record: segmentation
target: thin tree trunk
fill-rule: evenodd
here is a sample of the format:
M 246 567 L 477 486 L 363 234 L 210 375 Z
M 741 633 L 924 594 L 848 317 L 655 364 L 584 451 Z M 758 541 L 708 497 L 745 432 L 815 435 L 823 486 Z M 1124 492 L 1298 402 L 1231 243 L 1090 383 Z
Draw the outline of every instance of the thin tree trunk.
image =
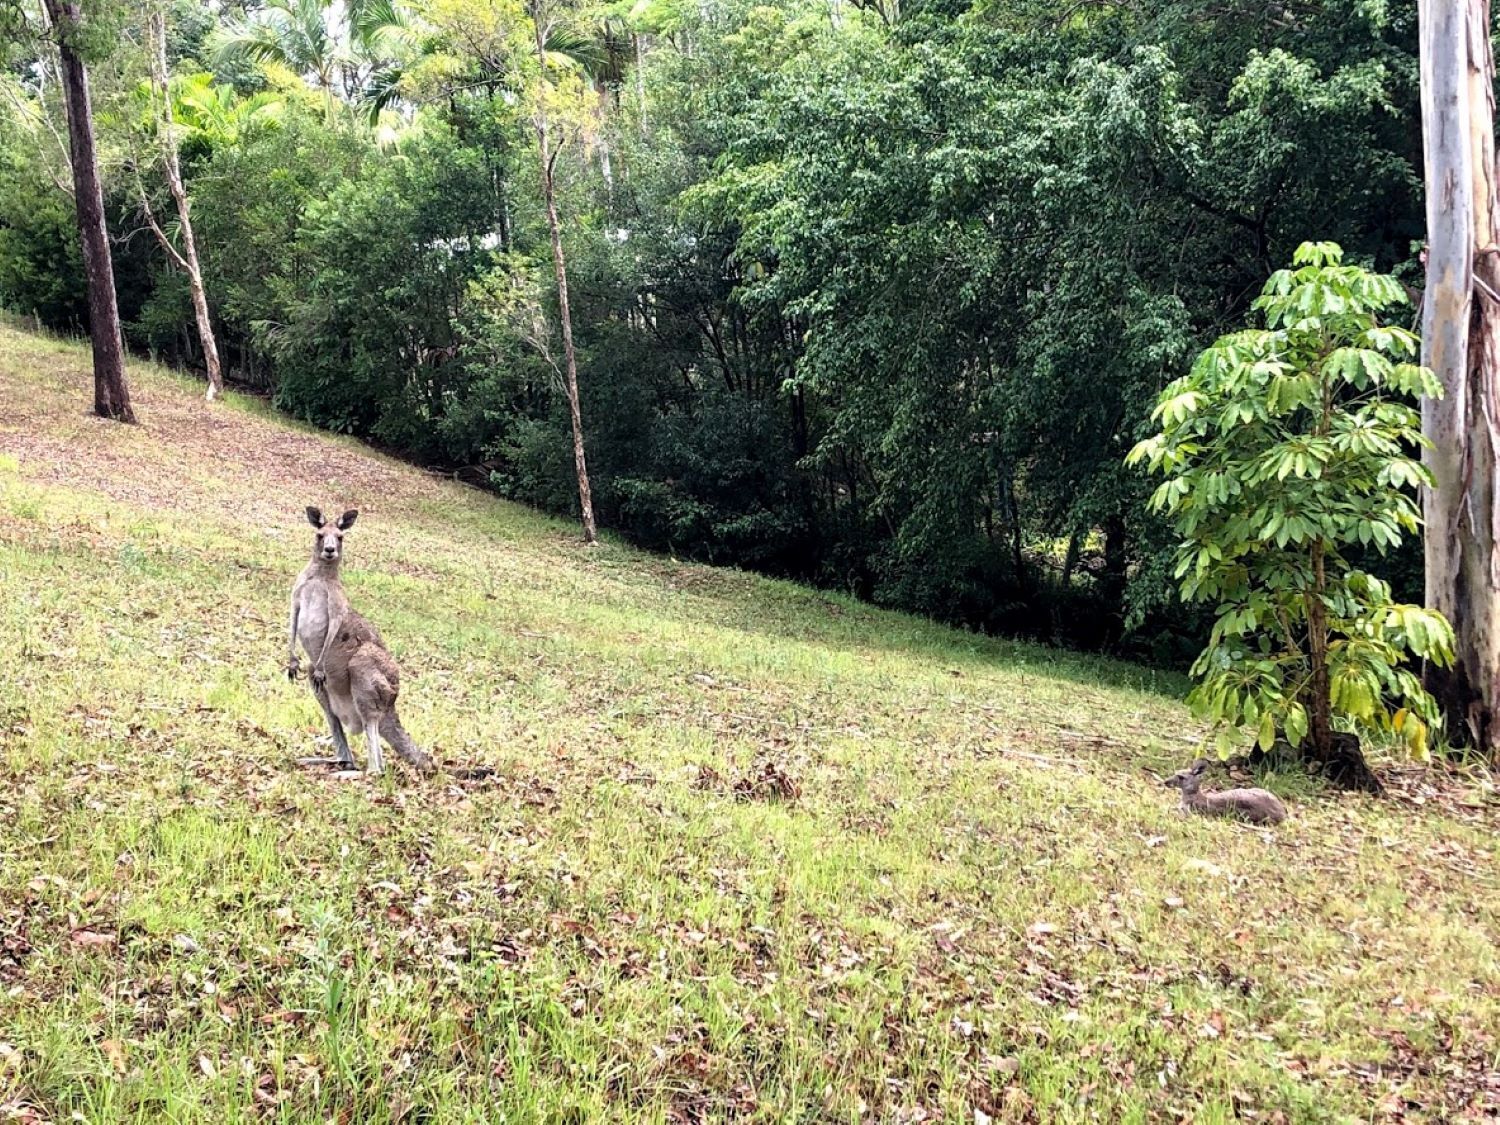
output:
M 95 414 L 127 423 L 135 422 L 126 379 L 110 247 L 97 164 L 87 69 L 72 43 L 83 21 L 78 0 L 43 0 L 57 37 L 66 107 L 77 219 L 86 273 L 95 382 Z
M 1070 536 L 1067 545 L 1062 573 L 1061 583 L 1064 591 L 1070 587 L 1073 574 L 1077 566 L 1081 545 L 1082 533 L 1075 529 Z
M 182 178 L 172 109 L 167 62 L 165 16 L 160 10 L 150 16 L 150 30 L 154 41 L 151 52 L 152 82 L 161 101 L 160 126 L 165 174 L 177 211 L 183 246 L 180 254 L 173 248 L 162 230 L 153 222 L 152 227 L 166 250 L 178 263 L 188 278 L 196 322 L 208 378 L 207 400 L 213 402 L 223 392 L 223 377 L 190 214 L 190 206 Z
M 1426 603 L 1449 618 L 1456 632 L 1455 665 L 1450 669 L 1427 668 L 1427 682 L 1448 717 L 1448 737 L 1470 741 L 1493 759 L 1500 751 L 1500 555 L 1496 473 L 1500 438 L 1500 278 L 1495 243 L 1500 216 L 1495 180 L 1493 57 L 1489 40 L 1490 0 L 1421 0 L 1419 5 L 1421 85 L 1428 228 L 1427 276 L 1423 305 L 1423 363 L 1433 369 L 1444 389 L 1443 399 L 1423 402 L 1423 432 L 1433 446 L 1423 454 L 1436 488 L 1424 490 Z
M 1097 586 L 1098 591 L 1105 604 L 1108 617 L 1108 641 L 1112 644 L 1121 638 L 1125 616 L 1125 596 L 1128 579 L 1128 531 L 1124 517 L 1117 513 L 1106 517 L 1103 523 L 1103 564 Z
M 1005 477 L 1005 498 L 1007 506 L 1011 537 L 1012 563 L 1018 585 L 1024 591 L 1028 584 L 1023 552 L 1024 540 L 1013 471 L 1007 471 Z
M 647 107 L 643 67 L 643 59 L 642 36 L 637 32 L 632 34 L 635 56 L 635 77 L 639 116 L 639 126 L 642 137 L 646 136 L 648 131 L 647 118 Z
M 1307 594 L 1308 652 L 1312 673 L 1306 700 L 1309 716 L 1309 739 L 1312 756 L 1323 762 L 1329 761 L 1332 755 L 1331 699 L 1328 666 L 1328 619 L 1324 595 L 1326 587 L 1325 560 L 1325 545 L 1320 541 L 1313 545 L 1311 555 L 1314 577 L 1314 589 Z
M 556 154 L 552 148 L 544 91 L 539 95 L 536 123 L 544 199 L 551 241 L 558 298 L 565 366 L 565 385 L 572 429 L 574 458 L 585 543 L 592 544 L 598 541 L 585 453 L 566 267 L 556 203 L 555 172 Z M 535 13 L 533 19 L 537 57 L 545 78 L 546 55 L 541 20 Z

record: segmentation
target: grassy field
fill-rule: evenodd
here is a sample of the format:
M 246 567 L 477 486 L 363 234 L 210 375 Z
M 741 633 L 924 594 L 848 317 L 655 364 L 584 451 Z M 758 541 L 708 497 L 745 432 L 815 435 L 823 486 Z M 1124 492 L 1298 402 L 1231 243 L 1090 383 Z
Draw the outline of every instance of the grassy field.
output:
M 1500 907 L 1496 794 L 1486 783 L 1392 768 L 1389 800 L 1329 794 L 1302 778 L 1266 777 L 1293 809 L 1276 832 L 1182 817 L 1158 777 L 1192 759 L 1197 731 L 1179 702 L 1181 684 L 1145 670 L 941 629 L 790 585 L 644 555 L 617 544 L 586 551 L 571 528 L 288 423 L 237 397 L 207 410 L 193 385 L 133 364 L 139 428 L 93 420 L 84 349 L 0 327 L 0 1121 L 532 1122 L 1451 1121 L 1500 1115 Z M 346 585 L 402 662 L 404 724 L 446 763 L 493 767 L 485 780 L 342 777 L 295 767 L 324 731 L 315 701 L 283 676 L 285 595 L 310 546 L 307 503 L 363 510 L 347 540 Z

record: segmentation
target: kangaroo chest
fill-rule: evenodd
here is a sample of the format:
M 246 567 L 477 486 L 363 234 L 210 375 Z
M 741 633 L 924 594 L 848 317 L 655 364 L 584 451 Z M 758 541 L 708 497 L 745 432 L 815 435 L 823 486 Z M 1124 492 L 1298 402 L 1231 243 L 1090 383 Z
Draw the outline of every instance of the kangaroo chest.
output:
M 299 606 L 298 612 L 297 635 L 302 647 L 309 657 L 316 659 L 323 648 L 332 612 L 339 596 L 325 581 L 314 579 L 305 583 L 298 594 Z

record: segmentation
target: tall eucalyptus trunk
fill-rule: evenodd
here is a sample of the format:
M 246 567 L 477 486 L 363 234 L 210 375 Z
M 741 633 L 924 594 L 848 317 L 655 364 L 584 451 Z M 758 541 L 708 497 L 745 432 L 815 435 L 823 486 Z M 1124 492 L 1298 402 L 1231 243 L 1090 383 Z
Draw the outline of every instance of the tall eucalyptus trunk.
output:
M 187 196 L 181 170 L 167 67 L 165 14 L 157 10 L 149 17 L 151 71 L 153 92 L 159 103 L 159 130 L 165 176 L 177 212 L 182 243 L 182 250 L 178 251 L 154 219 L 150 220 L 153 231 L 165 251 L 187 278 L 208 379 L 207 398 L 212 403 L 223 391 L 223 376 Z
M 557 206 L 555 168 L 557 153 L 553 147 L 544 89 L 539 92 L 535 123 L 545 208 L 549 229 L 559 307 L 560 325 L 564 356 L 564 380 L 571 421 L 575 469 L 585 541 L 591 545 L 598 541 L 586 460 L 569 296 L 567 269 L 561 237 Z M 540 13 L 533 13 L 533 23 L 538 64 L 542 71 L 541 82 L 545 87 L 546 50 Z
M 1494 136 L 1494 60 L 1489 38 L 1490 0 L 1421 0 L 1419 5 L 1421 82 L 1428 230 L 1427 275 L 1423 306 L 1423 363 L 1433 369 L 1445 391 L 1442 399 L 1423 401 L 1423 433 L 1433 445 L 1423 456 L 1436 484 L 1424 492 L 1426 603 L 1446 615 L 1456 631 L 1455 662 L 1451 669 L 1428 668 L 1428 685 L 1448 716 L 1448 737 L 1471 742 L 1494 759 L 1500 751 L 1500 560 L 1497 465 L 1500 460 L 1500 250 L 1495 246 L 1500 220 Z

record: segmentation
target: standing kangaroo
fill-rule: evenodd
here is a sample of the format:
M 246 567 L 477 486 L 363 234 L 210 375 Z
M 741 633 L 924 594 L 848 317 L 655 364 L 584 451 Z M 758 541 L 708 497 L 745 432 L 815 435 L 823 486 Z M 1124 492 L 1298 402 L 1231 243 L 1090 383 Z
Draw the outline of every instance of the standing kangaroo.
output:
M 1183 811 L 1213 816 L 1235 817 L 1255 823 L 1276 824 L 1286 819 L 1287 811 L 1282 802 L 1272 793 L 1262 788 L 1238 788 L 1207 793 L 1199 792 L 1202 778 L 1210 762 L 1206 759 L 1199 759 L 1192 767 L 1180 771 L 1163 781 L 1165 786 L 1180 789 Z
M 307 517 L 316 530 L 311 560 L 295 581 L 291 596 L 287 673 L 295 681 L 301 668 L 296 649 L 298 641 L 312 662 L 309 681 L 328 722 L 337 758 L 309 760 L 350 767 L 355 763 L 344 731 L 365 732 L 369 748 L 367 771 L 372 776 L 383 772 L 382 736 L 401 757 L 425 775 L 433 771 L 432 759 L 415 745 L 400 723 L 396 708 L 400 673 L 377 630 L 351 607 L 339 577 L 344 533 L 356 522 L 357 510 L 348 510 L 335 521 L 325 521 L 319 508 L 307 507 Z

